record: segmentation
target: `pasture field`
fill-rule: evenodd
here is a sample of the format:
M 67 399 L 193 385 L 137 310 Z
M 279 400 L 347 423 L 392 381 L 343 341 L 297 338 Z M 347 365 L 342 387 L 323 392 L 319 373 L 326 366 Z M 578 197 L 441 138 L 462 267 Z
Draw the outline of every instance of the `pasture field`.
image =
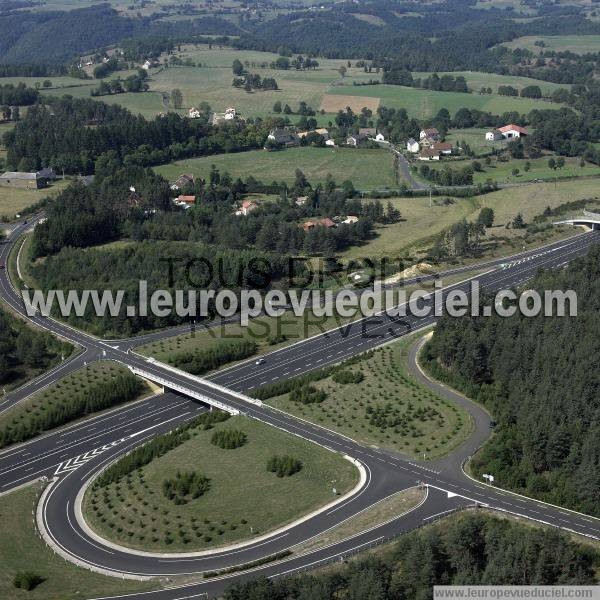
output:
M 445 204 L 440 197 L 434 197 L 433 207 L 429 207 L 429 198 L 395 198 L 391 200 L 401 213 L 403 220 L 398 223 L 387 225 L 378 225 L 375 229 L 376 237 L 360 247 L 351 248 L 340 255 L 345 260 L 362 257 L 402 257 L 411 255 L 430 244 L 435 235 L 463 218 L 474 220 L 482 207 L 487 206 L 493 208 L 495 215 L 494 227 L 486 231 L 486 238 L 490 243 L 485 251 L 487 257 L 500 256 L 513 253 L 520 249 L 546 243 L 571 232 L 556 230 L 525 239 L 525 230 L 504 229 L 520 211 L 526 222 L 531 222 L 534 217 L 542 214 L 546 207 L 554 208 L 565 203 L 577 200 L 599 198 L 600 193 L 597 179 L 579 179 L 575 180 L 529 184 L 504 189 L 476 197 L 462 199 L 456 198 L 449 204 Z
M 446 74 L 454 76 L 464 76 L 468 86 L 476 95 L 482 87 L 491 87 L 495 95 L 499 86 L 504 85 L 510 85 L 520 90 L 525 87 L 531 85 L 538 85 L 542 91 L 542 94 L 547 95 L 560 88 L 570 89 L 570 85 L 554 83 L 526 77 L 471 71 L 458 71 L 454 72 L 438 72 L 439 77 Z M 431 73 L 425 72 L 413 72 L 413 78 L 425 78 L 431 75 Z
M 349 95 L 380 99 L 380 104 L 387 107 L 398 108 L 405 108 L 409 116 L 419 119 L 425 119 L 434 116 L 442 108 L 446 108 L 453 116 L 459 108 L 469 108 L 499 114 L 509 111 L 516 111 L 522 113 L 527 113 L 536 108 L 553 106 L 558 108 L 558 104 L 551 105 L 543 101 L 517 97 L 507 97 L 494 94 L 490 95 L 484 95 L 454 92 L 442 92 L 392 85 L 378 85 L 374 86 L 342 86 L 329 88 L 328 94 Z
M 45 197 L 55 195 L 62 189 L 68 185 L 67 181 L 58 180 L 47 188 L 36 190 L 23 189 L 0 186 L 0 217 L 14 218 L 20 211 L 40 201 Z
M 493 142 L 485 140 L 485 135 L 489 128 L 470 128 L 466 129 L 450 129 L 444 140 L 456 146 L 457 142 L 460 146 L 464 141 L 476 155 L 489 154 L 493 149 L 500 150 L 505 148 L 508 142 L 505 140 L 500 140 Z
M 402 218 L 401 222 L 385 225 L 379 224 L 375 226 L 376 237 L 362 246 L 352 247 L 340 254 L 342 258 L 346 260 L 368 256 L 373 258 L 390 257 L 402 257 L 409 248 L 430 238 L 449 226 L 463 218 L 469 219 L 475 215 L 478 209 L 478 198 L 472 198 L 454 199 L 453 203 L 447 204 L 440 203 L 440 198 L 434 197 L 433 206 L 429 207 L 429 198 L 423 197 L 399 197 L 390 200 L 396 208 L 400 211 Z
M 512 49 L 517 48 L 525 48 L 535 52 L 543 50 L 568 51 L 579 54 L 600 52 L 600 35 L 558 35 L 556 36 L 524 36 L 502 44 L 507 47 Z M 535 41 L 543 41 L 545 45 L 543 49 L 535 45 Z
M 289 184 L 294 181 L 296 169 L 301 169 L 313 185 L 324 182 L 329 172 L 339 185 L 346 179 L 351 180 L 357 189 L 367 189 L 397 186 L 394 177 L 392 156 L 387 150 L 379 149 L 329 148 L 297 147 L 274 152 L 259 150 L 240 153 L 225 154 L 182 160 L 166 165 L 155 167 L 155 170 L 171 181 L 183 173 L 192 173 L 196 176 L 207 178 L 213 164 L 223 173 L 227 171 L 234 178 L 240 177 L 244 179 L 250 175 L 266 183 L 283 181 Z
M 183 108 L 176 111 L 183 114 L 190 107 L 206 101 L 217 113 L 229 106 L 235 106 L 244 117 L 262 117 L 275 116 L 271 109 L 276 101 L 289 105 L 294 111 L 301 100 L 318 111 L 323 108 L 326 114 L 316 116 L 320 125 L 327 125 L 337 111 L 349 105 L 357 112 L 365 105 L 374 111 L 381 105 L 407 109 L 410 115 L 417 118 L 428 118 L 434 116 L 440 108 L 447 107 L 453 115 L 462 106 L 499 113 L 515 110 L 525 113 L 538 106 L 548 107 L 548 102 L 502 96 L 430 91 L 391 85 L 357 86 L 352 84 L 380 78 L 382 74 L 366 73 L 353 65 L 348 68 L 346 60 L 318 58 L 319 66 L 316 70 L 303 71 L 270 69 L 268 65 L 277 58 L 277 53 L 238 50 L 228 47 L 186 44 L 177 55 L 183 59 L 191 58 L 199 67 L 158 67 L 149 71 L 150 92 L 98 97 L 101 101 L 120 104 L 132 111 L 150 118 L 161 112 L 174 109 L 163 104 L 162 94 L 179 88 L 183 95 Z M 232 86 L 232 63 L 237 57 L 249 72 L 276 79 L 280 89 L 248 92 Z M 463 72 L 470 86 L 477 91 L 482 85 L 489 86 L 496 92 L 497 86 L 504 83 L 519 87 L 536 82 L 547 93 L 560 86 L 530 79 L 470 72 Z M 81 80 L 65 77 L 50 78 L 54 87 L 42 90 L 42 94 L 68 93 L 78 97 L 89 97 L 90 90 L 99 84 L 96 80 Z M 25 80 L 29 85 L 41 84 L 45 78 L 7 78 L 6 81 Z M 343 78 L 338 71 L 341 66 L 347 67 L 347 72 Z M 114 77 L 125 77 L 129 71 L 115 73 Z M 427 73 L 414 73 L 422 78 Z M 294 122 L 295 116 L 289 115 Z
M 20 600 L 24 598 L 32 600 L 44 600 L 53 599 L 74 600 L 81 597 L 81 589 L 89 596 L 113 595 L 145 591 L 157 588 L 156 583 L 125 580 L 102 575 L 80 568 L 58 556 L 40 537 L 32 521 L 32 514 L 41 493 L 40 484 L 34 484 L 0 497 L 0 536 L 2 540 L 0 547 L 0 597 L 4 600 Z M 43 577 L 43 582 L 31 591 L 18 590 L 12 585 L 16 572 L 30 570 Z
M 596 176 L 600 175 L 600 166 L 588 162 L 582 167 L 578 158 L 565 158 L 565 167 L 558 169 L 551 169 L 548 165 L 549 155 L 538 159 L 513 159 L 503 162 L 492 159 L 491 165 L 487 166 L 483 161 L 479 161 L 483 170 L 474 173 L 473 179 L 475 184 L 484 182 L 489 179 L 501 183 L 522 183 L 538 179 L 549 180 L 564 177 L 575 177 Z M 431 167 L 439 170 L 447 166 L 457 168 L 471 164 L 472 160 L 439 163 Z M 530 170 L 525 172 L 526 164 L 530 164 Z M 520 173 L 513 175 L 513 169 L 518 169 Z
M 309 385 L 326 393 L 324 401 L 305 404 L 292 400 L 289 393 L 265 401 L 270 405 L 314 423 L 330 428 L 366 445 L 389 448 L 414 457 L 431 458 L 444 455 L 468 436 L 472 427 L 469 416 L 451 403 L 436 396 L 413 380 L 407 370 L 408 351 L 415 340 L 415 335 L 369 353 L 358 362 L 343 370 L 361 374 L 363 378 L 359 383 L 336 383 L 331 376 Z
M 100 534 L 123 545 L 148 551 L 174 552 L 210 549 L 262 535 L 315 510 L 333 500 L 332 487 L 341 495 L 352 489 L 358 482 L 358 472 L 352 463 L 340 455 L 254 419 L 236 415 L 206 431 L 200 427 L 192 430 L 190 439 L 119 482 L 86 493 L 83 511 L 90 525 Z M 162 493 L 163 482 L 177 473 L 194 471 L 210 479 L 210 487 L 202 496 L 178 505 Z M 301 461 L 303 467 L 293 475 L 281 477 L 267 470 L 267 460 L 276 455 L 289 455 Z M 211 443 L 213 433 L 224 430 L 238 430 L 247 435 L 247 443 L 234 449 L 223 449 Z M 112 512 L 105 509 L 107 493 L 113 508 Z

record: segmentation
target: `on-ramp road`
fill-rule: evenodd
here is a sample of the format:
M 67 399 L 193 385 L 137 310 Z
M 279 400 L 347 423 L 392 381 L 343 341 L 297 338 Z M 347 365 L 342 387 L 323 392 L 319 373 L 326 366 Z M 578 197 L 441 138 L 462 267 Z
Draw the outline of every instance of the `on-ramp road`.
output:
M 428 486 L 428 498 L 423 505 L 403 517 L 354 538 L 305 555 L 291 555 L 287 560 L 255 569 L 254 574 L 275 575 L 304 569 L 349 553 L 390 536 L 418 526 L 441 513 L 478 503 L 600 539 L 600 520 L 495 489 L 466 478 L 458 466 L 462 451 L 442 464 L 422 464 L 395 453 L 360 445 L 338 434 L 267 407 L 248 402 L 242 395 L 255 388 L 337 362 L 435 322 L 436 316 L 395 318 L 385 314 L 363 320 L 271 353 L 259 369 L 252 360 L 218 372 L 207 379 L 190 376 L 130 352 L 131 344 L 100 340 L 54 320 L 35 315 L 30 321 L 82 347 L 88 359 L 106 358 L 142 370 L 172 386 L 186 389 L 191 393 L 222 402 L 233 409 L 361 461 L 367 473 L 365 484 L 355 495 L 334 508 L 322 512 L 266 541 L 251 543 L 235 551 L 223 551 L 210 556 L 184 558 L 143 556 L 105 544 L 82 528 L 77 519 L 77 497 L 82 487 L 103 465 L 154 436 L 189 420 L 205 408 L 199 402 L 171 394 L 130 405 L 0 453 L 0 494 L 41 476 L 56 477 L 40 508 L 46 533 L 63 554 L 92 568 L 140 576 L 194 574 L 240 565 L 289 549 L 357 513 L 390 494 L 422 482 Z M 492 291 L 522 283 L 534 275 L 540 267 L 556 267 L 584 254 L 600 237 L 593 231 L 519 256 L 513 260 L 495 261 L 489 272 L 477 278 L 483 288 Z M 235 577 L 250 576 L 236 574 L 179 588 L 132 596 L 164 600 L 218 593 Z M 15 310 L 25 315 L 22 301 L 9 280 L 7 269 L 0 271 L 0 295 Z M 0 252 L 0 260 L 6 261 L 8 250 L 25 227 L 17 227 Z M 47 379 L 46 383 L 77 368 L 78 360 L 73 360 Z M 23 400 L 28 394 L 21 390 L 5 399 L 5 408 Z M 479 427 L 477 435 L 490 434 Z M 451 287 L 466 288 L 466 283 Z

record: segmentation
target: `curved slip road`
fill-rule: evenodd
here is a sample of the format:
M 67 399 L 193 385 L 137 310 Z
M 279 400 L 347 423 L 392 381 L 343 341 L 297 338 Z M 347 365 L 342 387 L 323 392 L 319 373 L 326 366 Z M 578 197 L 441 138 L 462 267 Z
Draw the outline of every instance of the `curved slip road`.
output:
M 600 539 L 600 521 L 595 519 L 485 486 L 466 478 L 453 462 L 424 465 L 394 453 L 361 446 L 340 435 L 269 408 L 249 403 L 238 393 L 332 364 L 435 322 L 435 316 L 422 317 L 410 316 L 398 320 L 385 314 L 378 317 L 365 319 L 269 354 L 260 369 L 251 360 L 219 372 L 206 379 L 193 377 L 129 352 L 130 346 L 122 341 L 107 342 L 82 333 L 52 319 L 35 316 L 32 322 L 83 347 L 94 358 L 107 358 L 144 370 L 173 384 L 220 401 L 242 413 L 360 460 L 369 474 L 366 485 L 352 498 L 330 511 L 326 511 L 268 541 L 249 545 L 235 552 L 221 552 L 210 557 L 168 558 L 146 557 L 114 549 L 91 538 L 78 526 L 74 507 L 79 490 L 105 463 L 153 436 L 188 420 L 204 408 L 198 403 L 169 394 L 124 407 L 68 428 L 69 445 L 62 454 L 56 454 L 62 432 L 56 432 L 0 454 L 0 492 L 9 490 L 42 474 L 49 476 L 59 471 L 41 509 L 48 534 L 65 553 L 95 568 L 142 575 L 195 573 L 243 564 L 294 546 L 357 513 L 393 492 L 424 482 L 429 486 L 429 499 L 416 511 L 361 536 L 305 556 L 294 556 L 280 564 L 268 565 L 259 570 L 262 574 L 273 575 L 304 568 L 368 545 L 396 532 L 418 527 L 427 518 L 457 507 L 479 503 Z M 490 261 L 491 271 L 477 278 L 489 292 L 527 281 L 540 267 L 557 267 L 584 253 L 600 239 L 597 233 L 587 233 L 513 258 Z M 220 591 L 237 574 L 225 580 L 203 582 L 189 587 L 136 596 L 168 599 Z M 23 314 L 23 306 L 5 271 L 0 271 L 0 294 L 11 306 Z M 100 419 L 108 437 L 94 438 L 94 421 Z M 73 460 L 61 469 L 55 466 L 87 453 L 86 459 Z M 148 412 L 148 420 L 136 419 L 136 410 Z M 19 402 L 25 396 L 16 393 L 11 403 Z M 23 228 L 17 227 L 10 240 L 14 241 Z M 8 244 L 3 247 L 1 256 L 7 256 Z M 465 283 L 451 287 L 465 288 Z M 31 477 L 24 472 L 31 468 Z

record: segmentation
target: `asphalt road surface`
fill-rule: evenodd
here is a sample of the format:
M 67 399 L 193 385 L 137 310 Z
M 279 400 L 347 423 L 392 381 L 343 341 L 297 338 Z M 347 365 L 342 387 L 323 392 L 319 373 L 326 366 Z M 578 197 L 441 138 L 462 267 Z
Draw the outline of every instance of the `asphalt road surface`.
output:
M 170 393 L 131 404 L 0 452 L 0 494 L 43 476 L 53 480 L 40 508 L 47 534 L 64 555 L 91 568 L 139 576 L 177 576 L 234 567 L 289 549 L 356 514 L 390 494 L 421 483 L 427 485 L 428 497 L 419 508 L 385 525 L 323 549 L 259 567 L 249 573 L 228 575 L 190 585 L 127 597 L 167 600 L 217 594 L 234 579 L 259 575 L 275 576 L 305 569 L 337 559 L 421 525 L 451 510 L 479 504 L 600 539 L 600 520 L 503 491 L 472 480 L 462 472 L 462 461 L 489 436 L 488 415 L 465 399 L 453 398 L 471 412 L 477 429 L 473 437 L 445 460 L 434 462 L 419 462 L 390 451 L 362 446 L 338 434 L 267 407 L 249 402 L 244 394 L 267 383 L 283 380 L 345 359 L 435 323 L 436 316 L 395 318 L 386 314 L 362 320 L 268 354 L 263 365 L 257 366 L 252 359 L 204 378 L 193 377 L 136 354 L 130 350 L 141 341 L 169 336 L 181 330 L 168 330 L 132 340 L 103 341 L 49 318 L 35 316 L 29 321 L 78 345 L 83 351 L 48 374 L 10 394 L 0 403 L 0 410 L 6 410 L 37 390 L 94 359 L 111 359 L 143 371 L 172 388 L 186 389 L 189 395 L 221 402 L 237 411 L 351 457 L 362 464 L 367 476 L 363 487 L 350 498 L 269 539 L 205 556 L 151 556 L 113 547 L 91 535 L 77 520 L 77 500 L 81 489 L 105 464 L 154 436 L 187 421 L 207 408 L 202 402 Z M 558 267 L 587 252 L 591 245 L 600 242 L 599 234 L 591 232 L 507 259 L 488 262 L 489 272 L 477 277 L 482 287 L 489 292 L 524 283 L 540 268 Z M 22 301 L 10 282 L 7 270 L 0 270 L 0 295 L 15 310 L 25 314 Z M 0 251 L 0 264 L 6 263 L 10 246 L 29 225 L 18 225 Z M 468 282 L 452 287 L 466 289 Z M 481 268 L 475 265 L 463 271 Z

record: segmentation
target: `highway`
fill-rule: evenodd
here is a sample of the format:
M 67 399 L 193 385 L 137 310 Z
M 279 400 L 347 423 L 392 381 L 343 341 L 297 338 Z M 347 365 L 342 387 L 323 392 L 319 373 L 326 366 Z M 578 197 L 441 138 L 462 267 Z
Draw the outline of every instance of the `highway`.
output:
M 77 515 L 81 489 L 106 464 L 150 438 L 191 419 L 206 408 L 203 403 L 170 393 L 128 405 L 0 453 L 0 494 L 43 476 L 54 478 L 39 507 L 46 533 L 54 546 L 71 559 L 95 569 L 135 576 L 170 576 L 201 573 L 241 565 L 293 547 L 348 518 L 394 492 L 422 483 L 429 487 L 426 503 L 403 517 L 328 548 L 304 555 L 292 554 L 288 559 L 255 569 L 254 574 L 273 576 L 300 570 L 343 556 L 418 526 L 440 514 L 462 507 L 480 504 L 600 539 L 600 520 L 526 498 L 473 481 L 462 472 L 462 462 L 489 436 L 489 419 L 482 409 L 464 400 L 463 407 L 470 411 L 477 425 L 476 434 L 445 461 L 421 463 L 392 452 L 360 445 L 331 431 L 248 400 L 245 395 L 255 388 L 338 362 L 434 323 L 436 316 L 395 318 L 385 315 L 368 318 L 267 354 L 263 365 L 257 366 L 253 359 L 222 370 L 207 378 L 192 377 L 136 354 L 132 349 L 147 338 L 106 342 L 50 319 L 36 316 L 32 322 L 80 346 L 83 352 L 44 378 L 7 395 L 0 407 L 3 411 L 23 400 L 32 392 L 92 360 L 109 359 L 148 373 L 151 377 L 185 389 L 198 396 L 220 401 L 230 408 L 341 453 L 361 462 L 366 474 L 364 485 L 350 498 L 334 508 L 326 510 L 266 540 L 251 542 L 243 547 L 202 556 L 152 556 L 113 547 L 90 533 Z M 533 276 L 538 269 L 556 267 L 586 253 L 591 245 L 600 242 L 600 234 L 590 232 L 508 259 L 488 262 L 489 271 L 477 277 L 485 290 L 492 291 L 521 284 Z M 238 573 L 226 577 L 204 581 L 188 586 L 129 596 L 133 598 L 157 598 L 164 600 L 219 593 Z M 0 295 L 13 309 L 23 314 L 23 303 L 11 284 L 7 270 L 0 271 Z M 9 249 L 27 225 L 19 225 L 1 250 L 0 263 L 6 263 Z M 149 335 L 168 337 L 173 330 Z M 452 287 L 466 289 L 467 282 Z M 467 269 L 481 269 L 475 264 Z

